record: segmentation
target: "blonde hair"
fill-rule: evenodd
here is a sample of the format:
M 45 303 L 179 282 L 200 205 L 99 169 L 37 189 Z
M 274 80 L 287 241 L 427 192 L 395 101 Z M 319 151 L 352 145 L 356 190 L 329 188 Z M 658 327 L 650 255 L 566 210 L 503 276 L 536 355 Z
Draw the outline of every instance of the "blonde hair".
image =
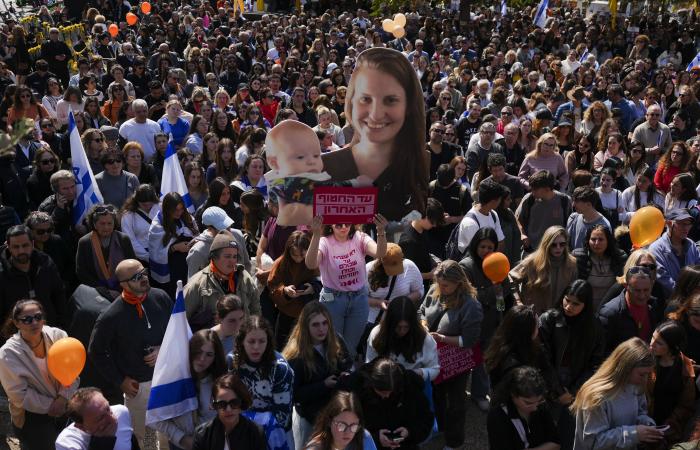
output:
M 533 158 L 541 156 L 541 147 L 544 142 L 549 139 L 555 139 L 555 147 L 559 141 L 557 137 L 554 133 L 548 132 L 541 135 L 537 140 L 535 145 L 535 149 L 526 156 Z M 535 127 L 533 121 L 533 130 Z M 534 120 L 537 121 L 537 119 Z
M 435 279 L 434 286 L 434 294 L 438 297 L 441 295 L 437 279 L 442 279 L 459 285 L 453 294 L 443 299 L 445 308 L 448 309 L 459 308 L 463 303 L 464 294 L 475 299 L 477 294 L 476 290 L 471 283 L 463 269 L 458 263 L 452 260 L 447 260 L 440 263 L 436 268 L 434 272 Z
M 567 243 L 569 237 L 567 231 L 561 226 L 551 226 L 545 230 L 538 247 L 535 252 L 527 257 L 523 264 L 531 270 L 527 272 L 532 274 L 535 277 L 528 276 L 527 284 L 532 288 L 541 289 L 550 285 L 550 281 L 552 266 L 550 258 L 550 250 L 556 238 L 560 236 L 564 237 Z M 564 249 L 564 268 L 576 269 L 576 259 L 570 253 L 567 245 Z
M 656 260 L 653 254 L 647 249 L 643 248 L 635 250 L 631 253 L 627 259 L 622 272 L 621 276 L 617 277 L 616 280 L 619 283 L 624 286 L 627 284 L 626 279 L 626 275 L 629 269 L 638 265 L 642 258 L 650 258 L 656 265 Z M 655 276 L 651 279 L 654 280 Z
M 328 322 L 328 330 L 325 345 L 325 356 L 330 372 L 335 372 L 342 356 L 343 350 L 337 339 L 330 314 L 325 306 L 317 301 L 312 301 L 304 306 L 296 323 L 289 336 L 288 341 L 282 352 L 283 357 L 288 361 L 300 357 L 307 372 L 312 375 L 316 373 L 319 368 L 316 364 L 315 349 L 309 330 L 309 325 L 310 321 L 314 316 L 319 314 L 324 316 Z M 296 375 L 300 377 L 301 373 Z
M 632 370 L 639 367 L 653 367 L 654 359 L 650 352 L 648 344 L 639 338 L 635 337 L 621 343 L 601 365 L 590 379 L 587 380 L 579 390 L 574 402 L 569 408 L 574 415 L 579 411 L 588 410 L 599 407 L 607 399 L 614 399 L 627 385 Z

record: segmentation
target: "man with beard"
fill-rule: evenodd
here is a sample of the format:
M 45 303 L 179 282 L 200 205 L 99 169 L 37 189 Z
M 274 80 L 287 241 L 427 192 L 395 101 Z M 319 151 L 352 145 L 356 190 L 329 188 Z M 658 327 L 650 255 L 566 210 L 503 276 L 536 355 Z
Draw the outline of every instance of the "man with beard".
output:
M 62 327 L 66 322 L 66 306 L 64 286 L 59 274 L 58 268 L 48 255 L 34 248 L 29 228 L 24 225 L 17 225 L 10 228 L 6 235 L 6 242 L 0 249 L 0 306 L 1 317 L 6 317 L 16 302 L 23 299 L 33 299 L 38 301 L 42 304 L 48 325 Z
M 100 373 L 114 386 L 119 386 L 124 395 L 125 405 L 129 411 L 134 432 L 142 449 L 145 432 L 145 414 L 150 393 L 154 367 L 172 309 L 173 303 L 165 292 L 156 288 L 151 288 L 148 278 L 148 272 L 137 259 L 125 259 L 116 266 L 116 275 L 123 293 L 98 317 L 91 337 L 88 351 L 91 360 Z

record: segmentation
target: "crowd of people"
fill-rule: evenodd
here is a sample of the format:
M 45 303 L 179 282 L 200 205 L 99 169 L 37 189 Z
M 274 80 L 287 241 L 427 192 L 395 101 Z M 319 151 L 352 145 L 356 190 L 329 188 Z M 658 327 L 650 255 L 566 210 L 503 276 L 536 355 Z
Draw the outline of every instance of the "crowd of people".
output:
M 0 129 L 10 131 L 30 119 L 30 129 L 0 155 L 0 314 L 6 319 L 0 351 L 0 378 L 13 430 L 23 450 L 70 449 L 414 449 L 440 434 L 445 449 L 470 448 L 464 426 L 467 407 L 484 412 L 490 449 L 700 449 L 697 369 L 700 359 L 700 79 L 697 12 L 634 11 L 612 23 L 607 15 L 565 7 L 551 7 L 544 28 L 533 25 L 536 8 L 476 8 L 464 24 L 458 11 L 425 3 L 405 12 L 406 24 L 396 38 L 365 5 L 311 0 L 299 11 L 279 0 L 269 4 L 270 14 L 246 15 L 229 2 L 152 2 L 146 15 L 137 4 L 98 1 L 52 9 L 39 5 L 32 18 L 0 22 Z M 379 211 L 371 225 L 325 224 L 322 215 L 302 226 L 277 223 L 282 201 L 264 175 L 283 163 L 295 168 L 295 149 L 302 146 L 332 174 L 351 172 L 379 187 Z M 193 334 L 189 344 L 189 367 L 196 386 L 197 410 L 145 425 L 155 367 L 180 281 L 184 284 L 185 312 Z M 82 374 L 68 387 L 54 379 L 46 357 L 54 342 L 69 335 L 83 342 L 89 356 Z M 75 127 L 103 200 L 76 223 L 79 191 L 71 160 L 76 150 L 72 132 Z M 646 247 L 633 247 L 628 224 L 645 205 L 660 209 L 665 219 L 663 234 Z M 174 145 L 188 192 L 160 192 L 168 149 Z M 499 251 L 510 263 L 508 278 L 496 284 L 484 269 L 484 260 Z M 311 132 L 311 142 L 285 140 L 278 128 Z M 84 25 L 78 36 L 61 31 L 72 22 Z M 135 25 L 124 22 L 126 12 L 139 15 Z M 391 201 L 398 190 L 408 201 Z

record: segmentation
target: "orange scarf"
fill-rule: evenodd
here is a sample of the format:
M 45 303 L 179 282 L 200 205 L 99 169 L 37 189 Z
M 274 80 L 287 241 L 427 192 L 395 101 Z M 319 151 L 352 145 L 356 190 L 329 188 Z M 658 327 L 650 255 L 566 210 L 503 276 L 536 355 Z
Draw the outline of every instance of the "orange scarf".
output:
M 97 263 L 102 275 L 105 280 L 109 281 L 112 276 L 112 268 L 110 262 L 105 260 L 99 236 L 94 230 L 91 235 L 91 243 L 97 259 Z M 110 240 L 111 243 L 111 237 Z
M 212 260 L 210 263 L 210 268 L 213 273 L 220 278 L 228 278 L 228 283 L 229 293 L 235 293 L 235 281 L 234 277 L 235 273 L 235 270 L 231 272 L 228 276 L 222 273 L 216 266 Z
M 122 299 L 128 304 L 136 306 L 137 312 L 139 318 L 143 318 L 143 313 L 144 315 L 142 304 L 146 298 L 148 294 L 143 294 L 142 296 L 138 296 L 129 291 L 125 289 L 122 292 Z

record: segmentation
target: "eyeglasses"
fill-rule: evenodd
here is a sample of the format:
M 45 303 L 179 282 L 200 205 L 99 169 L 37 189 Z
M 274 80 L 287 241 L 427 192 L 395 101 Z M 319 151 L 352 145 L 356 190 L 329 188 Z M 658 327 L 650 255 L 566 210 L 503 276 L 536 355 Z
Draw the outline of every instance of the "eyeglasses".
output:
M 657 265 L 653 263 L 649 264 L 639 264 L 638 267 L 642 267 L 648 269 L 649 271 L 653 271 L 657 269 Z
M 34 321 L 39 322 L 43 321 L 44 317 L 43 313 L 38 313 L 32 316 L 27 316 L 20 318 L 16 319 L 20 322 L 27 325 L 31 325 Z
M 360 426 L 360 424 L 359 423 L 349 424 L 346 423 L 341 421 L 332 421 L 332 423 L 339 432 L 345 432 L 349 430 L 350 432 L 355 433 L 359 430 Z
M 346 223 L 343 223 L 339 224 L 334 224 L 333 227 L 336 228 L 347 228 L 351 227 L 351 224 Z
M 651 271 L 647 267 L 641 266 L 633 266 L 628 270 L 628 274 L 630 275 L 639 274 L 643 274 L 649 277 L 651 276 Z
M 216 401 L 212 401 L 212 406 L 217 410 L 224 410 L 228 407 L 233 410 L 237 409 L 241 409 L 242 403 L 241 399 L 235 398 L 227 401 L 223 400 Z
M 500 113 L 502 114 L 500 115 L 505 116 L 511 116 L 514 114 L 511 112 L 504 111 Z
M 105 165 L 109 165 L 117 163 L 122 163 L 123 161 L 122 159 L 118 158 L 116 159 L 108 159 L 105 161 Z
M 40 228 L 32 229 L 32 233 L 40 236 L 45 234 L 49 234 L 53 231 L 51 226 L 48 228 Z
M 120 280 L 120 282 L 138 282 L 145 278 L 147 278 L 149 274 L 148 269 L 144 268 L 129 278 L 124 280 Z
M 48 159 L 44 159 L 40 161 L 40 164 L 43 165 L 47 165 L 54 164 L 56 163 L 56 159 L 52 158 Z
M 255 111 L 251 111 L 250 113 L 249 111 L 249 116 L 252 115 L 259 115 L 259 112 Z

